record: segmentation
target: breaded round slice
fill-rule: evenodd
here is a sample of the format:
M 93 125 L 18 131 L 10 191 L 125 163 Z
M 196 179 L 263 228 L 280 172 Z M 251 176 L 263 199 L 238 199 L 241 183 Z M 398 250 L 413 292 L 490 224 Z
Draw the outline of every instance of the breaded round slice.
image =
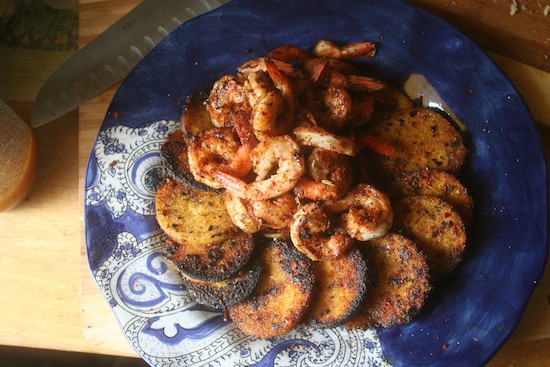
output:
M 193 136 L 197 135 L 202 131 L 210 129 L 214 127 L 211 120 L 211 116 L 207 108 L 208 102 L 209 92 L 208 90 L 204 90 L 195 93 L 188 97 L 181 117 L 182 129 L 186 138 L 190 138 Z
M 260 338 L 268 338 L 284 334 L 288 332 L 299 323 L 311 301 L 314 278 L 312 268 L 308 260 L 291 246 L 284 241 L 270 241 L 259 254 L 259 259 L 263 270 L 255 290 L 248 298 L 232 306 L 228 307 L 229 315 L 238 328 L 248 335 Z
M 221 281 L 230 278 L 239 272 L 246 264 L 250 259 L 255 246 L 254 238 L 249 234 L 239 231 L 235 231 L 231 237 L 225 240 L 215 243 L 198 245 L 192 242 L 182 243 L 172 242 L 169 251 L 169 258 L 182 274 L 198 280 L 207 281 Z
M 408 174 L 395 180 L 394 186 L 398 191 L 401 196 L 425 195 L 438 197 L 451 204 L 460 215 L 466 225 L 471 222 L 473 207 L 473 200 L 469 195 L 467 189 L 461 184 L 457 178 L 448 173 L 429 169 L 417 171 Z
M 370 286 L 366 299 L 362 306 L 360 313 L 349 321 L 345 326 L 358 328 L 387 327 L 409 322 L 424 304 L 430 290 L 429 271 L 425 258 L 412 241 L 401 235 L 394 233 L 389 233 L 384 236 L 368 242 L 364 244 L 364 255 L 369 267 L 369 274 Z
M 399 110 L 405 109 L 413 107 L 413 103 L 408 96 L 395 86 L 388 85 L 387 87 L 373 93 L 374 102 L 374 111 L 371 119 L 374 121 L 387 118 L 391 114 Z
M 462 219 L 452 206 L 441 199 L 433 196 L 419 195 L 405 198 L 399 201 L 395 208 L 396 215 L 394 221 L 395 227 L 407 236 L 411 238 L 426 255 L 432 278 L 437 281 L 452 271 L 461 260 L 465 249 L 466 239 L 466 232 Z
M 245 299 L 254 289 L 260 276 L 261 270 L 260 263 L 256 261 L 250 265 L 240 270 L 232 277 L 222 281 L 214 282 L 203 281 L 192 278 L 187 275 L 183 274 L 183 282 L 187 290 L 190 294 L 198 303 L 214 308 L 221 309 L 225 307 L 230 306 Z
M 460 133 L 444 117 L 433 111 L 421 108 L 410 108 L 393 113 L 385 119 L 377 121 L 369 126 L 368 132 L 381 140 L 390 144 L 396 150 L 391 156 L 375 155 L 382 169 L 395 176 L 403 172 L 410 172 L 425 168 L 430 168 L 455 173 L 460 169 L 464 162 L 467 151 L 463 143 Z
M 344 322 L 358 309 L 366 294 L 368 281 L 367 278 L 367 266 L 360 251 L 356 247 L 336 260 L 314 262 L 313 267 L 316 282 L 314 289 L 314 295 L 308 313 L 311 324 L 315 326 L 330 327 L 338 326 Z
M 194 189 L 167 178 L 160 187 L 155 197 L 156 217 L 160 227 L 170 238 L 179 243 L 191 243 L 195 246 L 209 245 L 223 241 L 233 236 L 237 230 L 227 212 L 225 203 L 222 194 L 215 192 L 207 192 Z
M 216 190 L 200 182 L 196 181 L 190 170 L 188 160 L 188 148 L 185 140 L 183 131 L 179 130 L 171 134 L 166 141 L 161 147 L 161 154 L 166 164 L 166 169 L 169 176 L 177 181 L 195 189 L 205 191 L 214 191 Z

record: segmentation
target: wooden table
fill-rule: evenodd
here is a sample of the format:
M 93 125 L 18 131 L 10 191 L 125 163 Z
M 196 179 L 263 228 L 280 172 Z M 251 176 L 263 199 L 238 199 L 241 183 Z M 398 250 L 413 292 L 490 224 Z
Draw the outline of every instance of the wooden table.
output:
M 0 345 L 6 345 L 131 356 L 137 356 L 124 338 L 110 310 L 92 279 L 87 265 L 82 230 L 82 201 L 84 171 L 93 141 L 116 87 L 83 105 L 79 110 L 36 130 L 41 158 L 37 185 L 29 199 L 11 212 L 0 214 L 0 281 L 3 286 L 0 295 L 0 312 L 5 330 L 0 336 Z M 492 56 L 520 90 L 527 101 L 539 126 L 547 157 L 550 152 L 550 75 L 548 71 L 548 41 L 539 41 L 539 36 L 526 46 L 521 43 L 529 40 L 533 29 L 550 37 L 548 26 L 550 19 L 543 16 L 536 1 L 517 1 L 528 6 L 514 16 L 510 15 L 510 2 L 493 0 L 479 1 L 410 1 L 438 12 L 493 52 Z M 511 338 L 492 361 L 490 366 L 546 366 L 550 360 L 550 269 L 548 269 L 528 305 L 523 319 Z M 101 1 L 97 0 L 80 0 L 80 46 L 84 45 L 140 2 L 136 0 Z M 17 91 L 5 91 L 0 84 L 0 98 L 4 98 L 24 119 L 29 120 L 35 90 L 29 92 L 29 83 L 21 84 Z M 474 19 L 468 11 L 480 7 L 479 3 L 492 10 L 494 17 Z M 497 32 L 499 42 L 490 42 L 490 34 Z M 19 96 L 10 100 L 9 95 Z

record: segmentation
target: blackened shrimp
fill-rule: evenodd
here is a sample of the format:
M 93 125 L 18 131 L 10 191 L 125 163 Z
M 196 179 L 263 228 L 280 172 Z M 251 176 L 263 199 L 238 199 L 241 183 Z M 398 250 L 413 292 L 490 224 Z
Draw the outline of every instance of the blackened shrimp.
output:
M 370 185 L 364 184 L 359 184 L 357 188 L 353 190 L 343 198 L 331 204 L 326 205 L 327 209 L 335 213 L 343 213 L 344 226 L 348 234 L 352 237 L 360 241 L 366 241 L 383 236 L 391 228 L 393 221 L 393 213 L 390 202 L 387 196 Z
M 338 71 L 335 68 L 331 67 L 328 59 L 318 58 L 310 59 L 305 65 L 309 75 L 310 80 L 325 86 L 334 86 L 346 88 L 351 90 L 368 91 L 377 91 L 386 88 L 387 84 L 379 80 L 366 76 L 352 75 L 348 75 Z
M 268 53 L 267 57 L 274 60 L 277 60 L 289 63 L 293 61 L 299 61 L 304 62 L 313 57 L 311 53 L 297 46 L 288 44 L 277 47 Z
M 294 189 L 295 194 L 301 198 L 307 198 L 313 200 L 336 200 L 345 194 L 349 189 L 353 181 L 352 166 L 350 161 L 347 156 L 316 147 L 308 157 L 307 162 L 307 169 L 309 176 L 303 176 L 298 182 Z
M 248 201 L 234 194 L 230 191 L 226 191 L 224 198 L 228 214 L 235 225 L 243 231 L 247 233 L 257 233 L 261 228 L 261 221 L 253 213 L 252 207 Z
M 250 103 L 252 107 L 250 123 L 259 140 L 263 140 L 271 136 L 275 136 L 280 135 L 288 129 L 295 115 L 295 99 L 292 85 L 272 61 L 268 59 L 264 59 L 260 65 L 266 70 L 249 73 L 247 77 L 246 88 L 249 94 Z
M 201 132 L 190 140 L 188 154 L 188 158 L 190 170 L 196 180 L 217 189 L 223 187 L 215 178 L 216 172 L 223 172 L 236 177 L 243 177 L 249 172 L 252 167 L 249 154 L 249 149 L 241 145 L 238 138 L 231 128 L 214 128 Z
M 263 227 L 275 229 L 283 229 L 288 227 L 294 214 L 298 208 L 298 204 L 295 196 L 289 192 L 280 196 L 266 200 L 255 200 L 249 202 L 255 217 L 259 219 Z
M 339 257 L 349 249 L 353 245 L 354 241 L 340 225 L 337 217 L 331 218 L 323 206 L 320 203 L 314 202 L 303 206 L 296 212 L 290 225 L 290 234 L 292 242 L 297 249 L 309 258 L 314 261 L 335 259 Z
M 315 126 L 299 126 L 294 129 L 293 134 L 296 140 L 300 145 L 320 147 L 321 148 L 350 156 L 355 156 L 357 152 L 357 148 L 354 140 L 346 137 L 335 135 L 322 128 Z
M 305 170 L 304 159 L 298 145 L 293 139 L 288 136 L 281 136 L 268 139 L 261 142 L 250 152 L 250 156 L 252 163 L 252 168 L 257 176 L 255 181 L 248 184 L 233 175 L 220 171 L 215 174 L 216 180 L 222 184 L 226 189 L 231 191 L 242 198 L 250 200 L 267 200 L 281 195 L 293 189 L 299 179 L 303 174 Z
M 249 116 L 251 111 L 243 81 L 239 78 L 231 75 L 225 75 L 215 82 L 208 99 L 208 104 L 207 108 L 210 113 L 213 125 L 217 127 L 229 127 L 234 126 L 234 117 L 240 115 Z
M 314 52 L 317 56 L 326 57 L 331 57 L 339 59 L 344 59 L 362 56 L 369 58 L 373 57 L 376 53 L 376 47 L 374 43 L 366 41 L 366 42 L 353 43 L 344 45 L 338 45 L 332 42 L 325 40 L 321 40 L 315 45 Z

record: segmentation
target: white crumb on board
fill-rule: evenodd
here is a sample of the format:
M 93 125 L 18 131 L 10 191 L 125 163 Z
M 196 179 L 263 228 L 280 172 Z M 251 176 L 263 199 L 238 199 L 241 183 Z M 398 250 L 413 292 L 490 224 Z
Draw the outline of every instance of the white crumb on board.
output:
M 518 11 L 518 4 L 516 0 L 512 0 L 512 3 L 510 5 L 510 14 L 511 16 L 515 15 Z

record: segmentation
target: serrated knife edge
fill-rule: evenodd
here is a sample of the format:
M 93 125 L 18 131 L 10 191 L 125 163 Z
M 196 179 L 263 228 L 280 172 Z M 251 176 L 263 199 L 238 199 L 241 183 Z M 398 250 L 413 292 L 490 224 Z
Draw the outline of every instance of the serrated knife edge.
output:
M 124 78 L 140 60 L 173 30 L 184 22 L 226 4 L 229 0 L 145 0 L 67 60 L 51 74 L 38 93 L 32 112 L 31 123 L 33 127 L 40 126 L 71 111 L 79 105 L 103 92 Z

